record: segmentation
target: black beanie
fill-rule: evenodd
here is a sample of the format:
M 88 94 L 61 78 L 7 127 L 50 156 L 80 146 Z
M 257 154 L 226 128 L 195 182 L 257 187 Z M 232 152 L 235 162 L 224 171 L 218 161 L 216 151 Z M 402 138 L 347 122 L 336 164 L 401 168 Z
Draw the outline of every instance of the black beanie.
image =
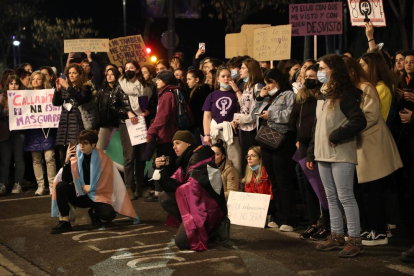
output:
M 174 142 L 175 140 L 179 140 L 193 145 L 195 144 L 195 141 L 193 136 L 190 131 L 184 130 L 180 130 L 176 132 L 172 140 Z
M 157 78 L 161 80 L 167 85 L 177 85 L 177 80 L 172 72 L 168 70 L 165 70 L 158 73 Z

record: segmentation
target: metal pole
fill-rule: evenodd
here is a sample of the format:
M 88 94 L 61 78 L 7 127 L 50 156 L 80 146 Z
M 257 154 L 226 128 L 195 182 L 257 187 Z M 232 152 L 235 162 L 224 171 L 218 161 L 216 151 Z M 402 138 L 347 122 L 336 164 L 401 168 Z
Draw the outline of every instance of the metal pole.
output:
M 169 0 L 168 3 L 168 58 L 170 59 L 173 57 L 175 50 L 176 43 L 175 38 L 175 0 Z
M 314 59 L 317 60 L 317 35 L 314 35 Z
M 124 32 L 124 36 L 127 36 L 127 30 L 126 15 L 126 0 L 123 0 L 123 18 Z

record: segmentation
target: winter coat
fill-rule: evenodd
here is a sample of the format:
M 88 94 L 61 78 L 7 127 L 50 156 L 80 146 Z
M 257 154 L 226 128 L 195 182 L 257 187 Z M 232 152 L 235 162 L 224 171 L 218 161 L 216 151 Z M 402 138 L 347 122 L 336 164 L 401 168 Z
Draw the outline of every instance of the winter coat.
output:
M 250 182 L 246 182 L 245 185 L 245 192 L 249 193 L 270 194 L 272 199 L 273 198 L 272 189 L 272 185 L 269 178 L 268 179 L 268 175 L 264 166 L 262 166 L 262 175 L 259 183 L 257 185 L 255 182 L 255 177 L 253 173 Z
M 80 87 L 69 86 L 67 90 L 62 88 L 60 91 L 55 91 L 52 101 L 54 106 L 60 106 L 66 103 L 70 103 L 73 105 L 70 111 L 67 111 L 63 106 L 62 108 L 60 120 L 56 138 L 56 146 L 62 146 L 66 145 L 71 141 L 76 141 L 80 133 L 84 128 L 82 118 L 80 112 L 78 108 L 79 106 L 92 100 L 92 90 L 90 85 L 85 85 Z
M 317 118 L 313 133 L 313 137 L 308 149 L 307 161 L 312 162 L 314 161 L 350 163 L 357 164 L 357 153 L 356 136 L 366 127 L 367 123 L 365 116 L 360 107 L 360 96 L 363 92 L 356 88 L 352 91 L 344 91 L 342 98 L 335 101 L 335 104 L 331 109 L 330 104 L 331 100 L 323 94 L 322 88 L 318 99 L 316 113 Z M 331 143 L 337 145 L 332 147 Z
M 167 169 L 161 169 L 161 178 L 159 181 L 161 185 L 166 192 L 175 192 L 176 199 L 191 250 L 200 251 L 207 250 L 209 235 L 216 230 L 223 220 L 227 215 L 227 207 L 223 187 L 219 170 L 214 162 L 214 153 L 209 146 L 190 146 L 177 160 L 178 170 L 170 177 Z
M 191 109 L 194 119 L 194 123 L 195 121 L 193 128 L 199 128 L 202 132 L 203 128 L 203 117 L 204 113 L 202 109 L 205 101 L 207 97 L 212 91 L 209 86 L 208 84 L 203 84 L 196 88 L 196 89 L 192 95 L 189 100 L 189 105 Z M 201 133 L 204 134 L 204 132 Z
M 295 101 L 293 107 L 289 121 L 290 126 L 295 129 L 297 133 L 297 141 L 303 144 L 308 145 L 312 139 L 312 130 L 316 117 L 316 111 L 317 101 L 313 96 L 307 98 L 305 102 L 300 104 Z
M 23 132 L 25 136 L 24 145 L 24 150 L 27 151 L 43 151 L 53 149 L 55 149 L 56 136 L 57 130 L 56 128 L 44 128 L 42 132 L 42 129 L 32 129 L 26 130 Z M 45 135 L 49 135 L 46 139 Z
M 149 128 L 147 132 L 147 139 L 151 140 L 153 136 L 158 135 L 157 144 L 167 143 L 171 143 L 173 136 L 177 130 L 176 124 L 176 120 L 177 106 L 174 94 L 174 90 L 178 89 L 178 87 L 174 85 L 168 85 L 159 91 L 159 97 L 158 102 L 157 113 L 155 118 L 153 122 Z
M 223 185 L 224 190 L 226 199 L 228 198 L 230 191 L 239 191 L 239 176 L 237 170 L 233 165 L 231 160 L 230 159 L 226 159 L 219 167 L 219 169 L 221 173 Z
M 369 84 L 365 83 L 360 86 L 363 92 L 363 97 L 361 103 L 361 107 L 367 121 L 367 126 L 357 137 L 357 150 L 358 164 L 356 168 L 358 179 L 358 183 L 363 183 L 373 181 L 385 177 L 403 166 L 399 153 L 394 140 L 383 118 L 383 114 L 380 110 L 380 101 L 376 89 Z
M 98 108 L 100 117 L 99 118 L 99 127 L 113 127 L 117 128 L 119 125 L 118 118 L 116 110 L 111 108 L 115 104 L 116 100 L 116 95 L 120 87 L 117 81 L 114 85 L 114 88 L 112 88 L 107 84 L 102 87 L 104 88 L 99 89 L 97 95 L 96 99 L 96 103 Z

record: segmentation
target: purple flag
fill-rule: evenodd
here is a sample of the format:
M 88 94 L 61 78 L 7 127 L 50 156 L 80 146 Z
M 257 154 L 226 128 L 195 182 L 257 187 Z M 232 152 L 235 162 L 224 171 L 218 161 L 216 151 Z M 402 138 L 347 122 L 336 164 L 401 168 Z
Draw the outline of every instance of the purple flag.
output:
M 316 194 L 323 208 L 326 210 L 328 209 L 328 204 L 324 188 L 319 173 L 318 167 L 318 163 L 317 162 L 313 162 L 313 170 L 309 170 L 306 166 L 306 158 L 299 160 L 299 163 L 308 180 Z
M 148 96 L 142 96 L 138 97 L 138 99 L 139 105 L 141 109 L 142 111 L 143 109 L 143 111 L 148 109 L 149 101 Z
M 301 155 L 300 150 L 298 149 L 293 156 L 292 159 L 293 160 L 296 162 L 299 162 Z

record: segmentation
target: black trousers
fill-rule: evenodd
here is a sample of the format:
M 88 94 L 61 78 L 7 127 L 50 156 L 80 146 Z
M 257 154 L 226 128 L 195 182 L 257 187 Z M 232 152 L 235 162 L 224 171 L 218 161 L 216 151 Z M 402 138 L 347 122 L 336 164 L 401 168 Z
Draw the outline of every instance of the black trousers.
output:
M 383 194 L 385 183 L 386 178 L 382 178 L 374 181 L 359 184 L 355 184 L 354 190 L 359 209 L 361 225 L 361 229 L 368 231 L 373 230 L 383 232 L 385 232 L 387 228 L 387 223 L 386 208 Z
M 69 215 L 69 202 L 74 206 L 81 208 L 93 208 L 95 213 L 96 217 L 102 220 L 109 222 L 115 219 L 116 213 L 114 209 L 111 205 L 104 203 L 94 202 L 90 199 L 88 195 L 81 196 L 77 197 L 75 188 L 73 183 L 71 184 L 62 181 L 56 185 L 57 202 L 60 214 L 64 217 Z
M 159 202 L 162 208 L 169 214 L 178 220 L 182 222 L 181 215 L 176 201 L 175 194 L 174 192 L 161 192 L 158 197 Z M 181 250 L 186 249 L 190 249 L 188 238 L 185 231 L 184 224 L 182 223 L 181 224 L 176 234 L 175 241 L 176 246 Z
M 255 128 L 254 130 L 250 131 L 243 131 L 241 130 L 240 132 L 242 144 L 241 143 L 242 156 L 241 154 L 242 160 L 242 174 L 240 175 L 245 175 L 246 165 L 247 167 L 247 161 L 245 157 L 246 155 L 247 157 L 248 149 L 251 147 L 255 145 L 258 145 L 255 139 L 257 132 Z M 234 137 L 234 139 L 237 139 L 237 137 Z
M 279 148 L 275 150 L 271 150 L 264 148 L 261 149 L 262 153 L 262 160 L 271 182 L 275 205 L 277 212 L 274 216 L 276 222 L 280 225 L 289 225 L 295 227 L 298 225 L 295 208 L 294 195 L 294 185 L 293 181 L 294 167 L 294 163 L 292 157 L 296 150 L 295 143 L 295 135 L 292 131 L 285 134 L 285 141 L 281 144 Z

